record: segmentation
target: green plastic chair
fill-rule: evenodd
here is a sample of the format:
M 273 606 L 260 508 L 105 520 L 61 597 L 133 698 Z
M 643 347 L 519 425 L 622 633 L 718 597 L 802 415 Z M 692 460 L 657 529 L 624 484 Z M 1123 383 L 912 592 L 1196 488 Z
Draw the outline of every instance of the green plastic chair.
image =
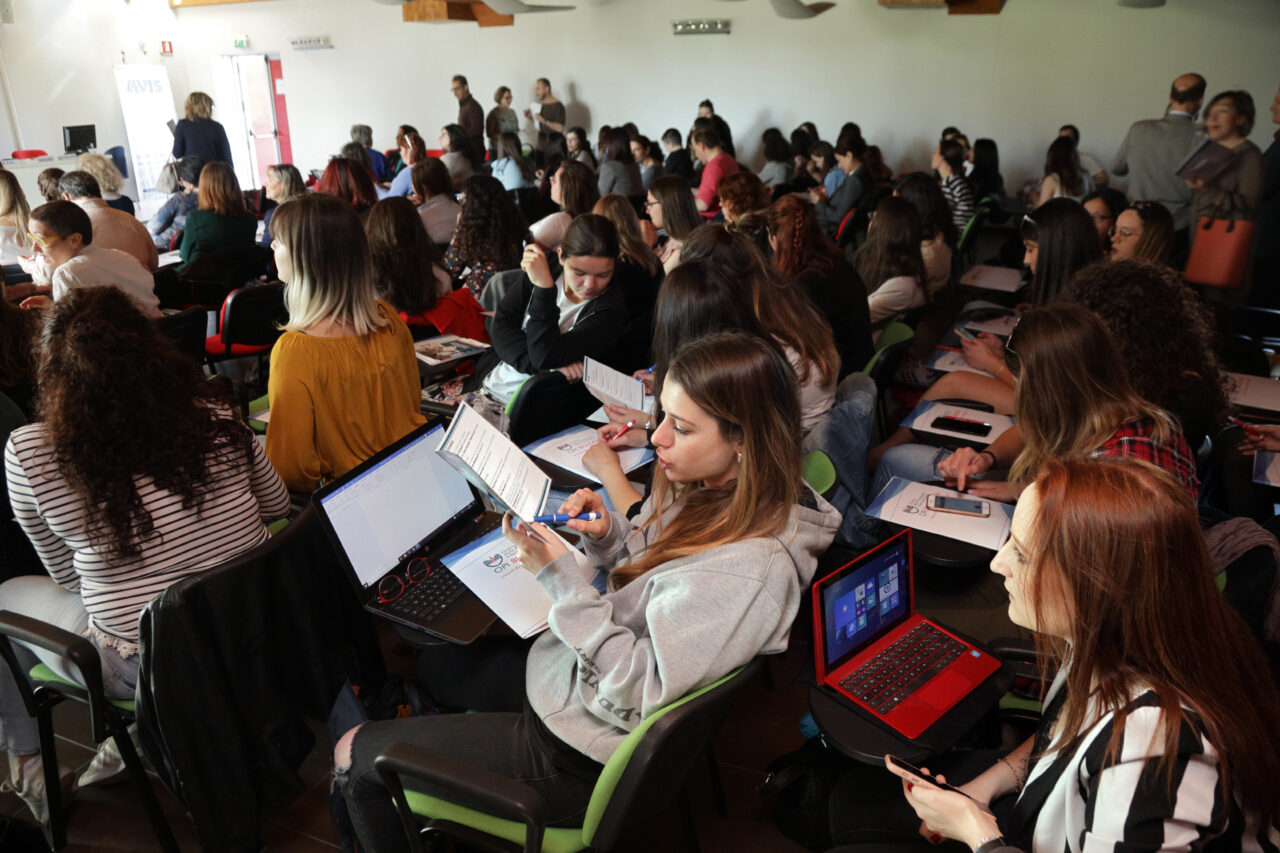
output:
M 802 474 L 805 481 L 814 491 L 826 498 L 834 490 L 838 480 L 837 474 L 832 461 L 826 453 L 820 450 L 814 450 L 805 455 L 802 461 Z
M 886 391 L 901 360 L 914 341 L 915 331 L 908 325 L 900 321 L 893 321 L 885 326 L 876 342 L 876 349 L 863 372 L 875 382 L 877 390 L 876 415 L 881 435 L 887 432 L 887 417 Z
M 619 842 L 632 817 L 649 815 L 666 806 L 681 792 L 688 773 L 731 709 L 734 700 L 763 664 L 760 658 L 650 715 L 617 746 L 597 781 L 580 827 L 546 827 L 546 804 L 535 790 L 518 782 L 404 743 L 393 744 L 375 760 L 375 767 L 394 798 L 413 851 L 423 851 L 422 831 L 434 830 L 475 843 L 522 845 L 523 853 L 574 853 L 583 849 L 609 850 Z M 420 790 L 406 791 L 401 778 L 413 779 Z
M 105 696 L 98 650 L 88 639 L 30 617 L 0 610 L 0 657 L 13 675 L 28 714 L 37 720 L 43 767 L 46 779 L 59 777 L 52 714 L 55 706 L 68 699 L 89 705 L 90 729 L 94 743 L 99 744 L 109 737 L 114 739 L 162 850 L 176 853 L 179 849 L 128 731 L 128 726 L 135 718 L 134 699 L 109 699 Z M 33 666 L 24 678 L 9 640 L 54 652 L 66 659 L 81 673 L 84 685 L 64 679 L 43 663 Z M 50 846 L 57 851 L 67 844 L 61 786 L 51 785 L 45 788 L 50 822 L 46 829 Z
M 900 321 L 892 321 L 885 326 L 875 343 L 876 349 L 862 372 L 875 379 L 875 371 L 885 352 L 896 345 L 914 338 L 914 331 L 907 324 Z

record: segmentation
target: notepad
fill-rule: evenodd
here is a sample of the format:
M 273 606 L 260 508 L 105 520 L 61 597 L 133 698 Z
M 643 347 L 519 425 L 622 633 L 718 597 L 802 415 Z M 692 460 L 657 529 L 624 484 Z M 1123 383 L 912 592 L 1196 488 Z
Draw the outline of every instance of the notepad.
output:
M 969 372 L 988 377 L 995 378 L 991 373 L 972 366 L 965 361 L 963 351 L 948 347 L 938 346 L 925 366 L 943 372 L 951 372 L 958 371 Z
M 521 565 L 515 544 L 505 539 L 501 530 L 494 530 L 485 536 L 442 558 L 442 562 L 514 632 L 522 638 L 530 637 L 546 629 L 548 613 L 554 601 L 534 576 Z
M 926 400 L 921 402 L 904 420 L 903 425 L 912 430 L 950 437 L 979 444 L 989 444 L 1010 428 L 1014 422 L 1013 417 Z M 981 436 L 932 426 L 933 421 L 940 417 L 949 417 L 977 421 L 990 425 L 991 430 L 988 434 Z
M 1280 412 L 1280 381 L 1268 378 L 1228 372 L 1227 375 L 1232 382 L 1231 401 L 1241 407 L 1263 411 Z
M 481 354 L 490 348 L 489 344 L 455 335 L 442 335 L 416 342 L 414 348 L 417 358 L 429 365 L 438 366 Z
M 1237 151 L 1207 138 L 1203 143 L 1194 150 L 1174 171 L 1175 175 L 1185 180 L 1194 179 L 1208 181 L 1217 176 L 1235 158 Z
M 598 438 L 596 430 L 588 426 L 570 428 L 554 435 L 527 445 L 524 449 L 530 454 L 595 482 L 601 481 L 584 466 L 583 457 L 589 448 L 597 443 Z M 630 472 L 652 460 L 655 454 L 650 447 L 628 448 L 617 451 L 620 464 L 624 473 Z
M 961 277 L 960 283 L 966 285 L 978 288 L 1011 293 L 1015 292 L 1021 288 L 1023 283 L 1021 270 L 1004 267 L 999 267 L 980 264 L 974 266 Z
M 1009 534 L 1014 507 L 1008 504 L 982 499 L 940 486 L 921 484 L 894 476 L 867 508 L 866 514 L 890 522 L 995 550 L 1001 547 Z M 929 510 L 927 504 L 928 495 L 939 495 L 970 500 L 982 500 L 990 505 L 990 515 L 984 518 Z
M 975 332 L 986 332 L 1003 337 L 1008 337 L 1020 318 L 1016 313 L 982 320 L 971 320 L 963 322 L 963 326 Z

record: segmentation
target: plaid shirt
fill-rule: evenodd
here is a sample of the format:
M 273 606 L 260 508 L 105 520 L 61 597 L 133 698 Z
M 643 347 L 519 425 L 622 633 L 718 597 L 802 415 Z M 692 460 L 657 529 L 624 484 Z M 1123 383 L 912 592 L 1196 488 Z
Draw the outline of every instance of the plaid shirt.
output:
M 1150 419 L 1141 419 L 1124 423 L 1109 440 L 1090 455 L 1117 458 L 1137 458 L 1158 466 L 1173 474 L 1186 488 L 1194 503 L 1198 500 L 1198 484 L 1195 457 L 1180 430 L 1174 429 L 1169 439 L 1163 444 L 1156 444 L 1151 437 L 1155 424 Z

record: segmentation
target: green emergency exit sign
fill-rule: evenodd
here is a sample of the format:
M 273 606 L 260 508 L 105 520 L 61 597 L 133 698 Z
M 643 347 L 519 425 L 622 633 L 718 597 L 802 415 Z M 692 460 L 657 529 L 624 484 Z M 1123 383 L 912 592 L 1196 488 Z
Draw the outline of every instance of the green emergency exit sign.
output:
M 239 36 L 234 39 L 234 47 L 238 49 L 245 49 L 249 47 L 250 41 L 247 34 Z

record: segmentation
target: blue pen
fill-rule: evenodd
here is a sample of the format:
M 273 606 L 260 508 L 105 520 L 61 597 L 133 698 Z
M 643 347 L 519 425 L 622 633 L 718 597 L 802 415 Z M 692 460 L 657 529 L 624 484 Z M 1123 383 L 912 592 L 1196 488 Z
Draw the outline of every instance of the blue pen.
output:
M 656 363 L 647 368 L 644 372 L 645 375 L 649 375 L 653 373 L 656 368 Z M 636 381 L 642 381 L 638 376 Z
M 600 519 L 602 515 L 598 513 L 593 512 L 574 515 L 561 514 L 539 515 L 534 517 L 531 522 L 553 525 L 562 525 L 571 520 L 592 521 Z

